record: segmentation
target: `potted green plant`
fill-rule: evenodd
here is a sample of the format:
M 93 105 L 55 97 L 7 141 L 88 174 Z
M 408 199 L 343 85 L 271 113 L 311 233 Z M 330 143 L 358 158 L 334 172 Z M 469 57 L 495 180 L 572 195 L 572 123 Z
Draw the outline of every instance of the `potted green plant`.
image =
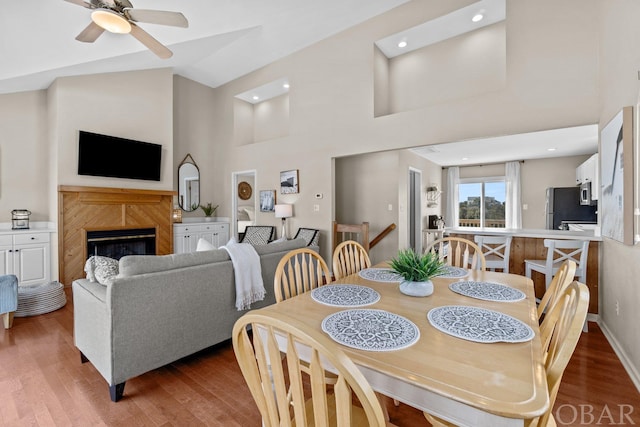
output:
M 203 211 L 206 217 L 206 221 L 210 221 L 212 216 L 215 212 L 217 209 L 219 205 L 217 205 L 213 206 L 211 202 L 210 202 L 205 205 L 201 205 L 199 206 Z
M 445 272 L 445 265 L 437 253 L 429 252 L 421 255 L 410 249 L 399 251 L 398 255 L 389 262 L 390 268 L 403 278 L 400 284 L 400 291 L 406 295 L 415 296 L 427 296 L 433 294 L 433 284 L 431 280 L 433 277 Z

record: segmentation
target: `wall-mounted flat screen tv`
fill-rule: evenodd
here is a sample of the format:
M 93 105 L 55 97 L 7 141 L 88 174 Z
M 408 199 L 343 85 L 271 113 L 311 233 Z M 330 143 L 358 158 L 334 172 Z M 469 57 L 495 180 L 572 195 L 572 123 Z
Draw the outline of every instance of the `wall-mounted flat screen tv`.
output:
M 161 159 L 162 146 L 157 144 L 98 134 L 80 130 L 79 136 L 78 174 L 95 176 L 160 181 Z

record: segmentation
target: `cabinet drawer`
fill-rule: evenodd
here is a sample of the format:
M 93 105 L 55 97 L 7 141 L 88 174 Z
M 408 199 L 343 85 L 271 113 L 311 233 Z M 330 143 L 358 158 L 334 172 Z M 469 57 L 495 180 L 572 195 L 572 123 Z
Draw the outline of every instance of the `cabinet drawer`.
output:
M 49 233 L 23 233 L 13 235 L 14 244 L 19 245 L 23 244 L 44 243 L 50 241 L 50 237 Z
M 191 224 L 193 225 L 188 225 L 174 226 L 174 232 L 177 234 L 192 233 L 199 232 L 204 229 L 203 228 L 204 226 L 197 224 Z
M 0 235 L 0 245 L 3 246 L 12 246 L 13 244 L 13 236 L 11 235 Z

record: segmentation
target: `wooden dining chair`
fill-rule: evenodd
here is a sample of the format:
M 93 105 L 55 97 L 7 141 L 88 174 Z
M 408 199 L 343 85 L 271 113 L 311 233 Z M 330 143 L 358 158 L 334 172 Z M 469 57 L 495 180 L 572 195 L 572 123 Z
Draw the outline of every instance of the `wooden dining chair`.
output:
M 545 292 L 537 307 L 538 317 L 539 321 L 541 322 L 545 312 L 550 310 L 557 302 L 564 291 L 574 279 L 576 267 L 576 263 L 571 260 L 565 260 L 559 268 Z
M 589 290 L 587 286 L 574 280 L 564 289 L 555 305 L 547 313 L 540 327 L 540 336 L 549 397 L 549 405 L 547 411 L 539 417 L 525 422 L 526 427 L 544 427 L 557 425 L 552 413 L 560 384 L 564 371 L 575 349 L 582 332 L 582 327 L 586 319 L 589 302 Z M 456 425 L 424 411 L 425 418 L 435 427 L 450 427 Z
M 556 426 L 552 412 L 564 371 L 574 351 L 582 332 L 583 326 L 586 321 L 590 295 L 588 287 L 584 284 L 574 280 L 564 291 L 554 307 L 552 307 L 546 315 L 540 327 L 540 332 L 543 352 L 549 397 L 549 406 L 547 411 L 537 419 L 531 421 L 528 427 Z
M 234 325 L 232 339 L 235 355 L 243 375 L 262 417 L 262 426 L 277 427 L 286 425 L 307 426 L 367 426 L 380 427 L 388 425 L 379 402 L 370 385 L 350 358 L 329 338 L 318 329 L 311 328 L 283 314 L 251 312 L 241 317 Z M 329 370 L 338 378 L 334 386 L 328 387 L 324 379 Z M 286 358 L 280 363 L 280 343 L 283 339 L 286 344 Z M 354 394 L 360 405 L 353 404 Z M 274 360 L 279 363 L 270 364 Z
M 315 251 L 309 248 L 305 247 L 288 252 L 280 261 L 276 269 L 274 277 L 274 292 L 277 303 L 302 293 L 310 291 L 331 281 L 330 277 L 330 272 L 327 265 L 321 256 Z
M 367 252 L 364 247 L 357 242 L 352 240 L 348 240 L 339 244 L 334 251 L 332 258 L 333 273 L 336 280 L 341 278 L 358 272 L 363 269 L 371 267 L 371 262 Z
M 425 250 L 425 252 L 429 251 L 438 253 L 441 260 L 444 260 L 447 265 L 458 267 L 482 270 L 486 270 L 486 260 L 480 248 L 473 242 L 467 239 L 456 237 L 446 237 L 433 241 Z

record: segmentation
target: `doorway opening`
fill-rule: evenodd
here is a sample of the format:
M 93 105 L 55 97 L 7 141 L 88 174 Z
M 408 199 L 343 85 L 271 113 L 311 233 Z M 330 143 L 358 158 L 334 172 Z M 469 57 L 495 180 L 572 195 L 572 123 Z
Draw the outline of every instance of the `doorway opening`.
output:
M 421 192 L 422 174 L 420 170 L 413 168 L 409 168 L 408 185 L 408 204 L 408 237 L 409 247 L 417 253 L 422 253 L 422 233 L 421 229 L 422 217 L 422 196 Z
M 257 179 L 257 174 L 256 170 L 247 170 L 243 171 L 232 172 L 232 189 L 231 193 L 232 201 L 232 211 L 231 220 L 232 234 L 239 242 L 244 233 L 246 226 L 255 224 L 256 218 L 256 204 L 257 196 L 255 191 Z

